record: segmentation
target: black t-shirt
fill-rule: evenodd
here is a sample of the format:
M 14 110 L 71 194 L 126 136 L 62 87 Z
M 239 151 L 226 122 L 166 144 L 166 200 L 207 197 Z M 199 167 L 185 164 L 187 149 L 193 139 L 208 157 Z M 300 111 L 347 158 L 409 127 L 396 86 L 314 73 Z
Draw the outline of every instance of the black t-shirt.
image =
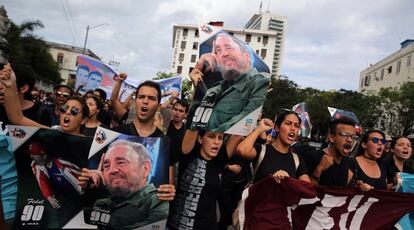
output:
M 348 157 L 344 156 L 339 164 L 334 161 L 333 165 L 332 165 L 320 175 L 320 179 L 318 183 L 319 185 L 347 187 L 348 183 L 348 176 L 349 170 L 354 171 L 353 166 L 352 160 Z M 308 170 L 309 174 L 312 174 L 316 168 L 319 164 L 322 158 L 325 153 L 323 150 L 314 150 L 309 152 L 303 153 L 302 156 L 306 163 Z
M 113 131 L 127 135 L 134 136 L 140 136 L 136 129 L 136 128 L 133 122 L 125 124 L 112 128 Z M 157 128 L 156 128 L 154 132 L 150 135 L 147 137 L 164 137 L 165 135 L 162 131 Z
M 287 172 L 289 176 L 296 179 L 305 174 L 308 174 L 307 171 L 306 165 L 302 157 L 298 154 L 299 161 L 299 165 L 297 171 L 292 153 L 281 153 L 275 149 L 272 145 L 266 145 L 265 155 L 261 163 L 258 168 L 254 179 L 254 183 L 255 183 L 266 177 L 270 174 L 274 174 L 277 170 L 283 170 Z M 258 144 L 255 144 L 254 147 L 256 151 L 257 155 L 253 161 L 253 165 L 255 165 L 258 158 L 262 149 L 262 145 Z
M 224 144 L 216 157 L 211 160 L 204 159 L 200 154 L 199 148 L 195 148 L 188 154 L 182 157 L 179 162 L 178 183 L 176 195 L 171 207 L 167 225 L 169 229 L 204 229 L 213 230 L 218 228 L 216 216 L 216 202 L 218 198 L 220 185 L 220 179 L 219 175 L 228 161 L 226 150 Z
M 360 167 L 356 159 L 354 158 L 352 162 L 353 162 L 355 169 L 354 173 L 355 177 L 355 178 L 352 179 L 356 181 L 360 180 L 363 182 L 372 186 L 376 189 L 380 189 L 385 190 L 387 189 L 386 177 L 386 173 L 383 167 L 380 164 L 379 167 L 381 172 L 381 176 L 378 178 L 374 178 L 370 177 L 367 175 L 365 173 Z
M 93 137 L 95 134 L 97 127 L 91 128 L 87 127 L 83 127 L 82 132 L 82 134 L 86 136 Z M 109 128 L 106 125 L 102 124 L 99 126 L 107 129 Z
M 395 175 L 400 172 L 400 171 L 396 165 L 392 154 L 382 161 L 381 165 L 384 169 L 386 171 L 387 177 L 386 175 L 387 181 L 387 183 L 393 183 L 394 181 Z M 412 174 L 414 173 L 414 169 L 408 160 L 403 164 L 403 172 Z
M 177 161 L 178 162 L 179 155 L 181 154 L 181 147 L 182 143 L 185 133 L 185 124 L 182 124 L 181 128 L 180 129 L 176 129 L 173 123 L 174 122 L 171 122 L 168 128 L 167 135 L 170 139 L 171 146 L 170 153 L 170 160 L 174 165 Z
M 31 107 L 22 111 L 24 116 L 36 122 L 46 126 L 51 126 L 51 118 L 47 109 L 47 108 L 39 103 L 36 103 Z M 7 116 L 5 109 L 1 104 L 0 106 L 0 121 L 2 121 L 4 126 L 5 125 L 10 124 L 10 122 Z

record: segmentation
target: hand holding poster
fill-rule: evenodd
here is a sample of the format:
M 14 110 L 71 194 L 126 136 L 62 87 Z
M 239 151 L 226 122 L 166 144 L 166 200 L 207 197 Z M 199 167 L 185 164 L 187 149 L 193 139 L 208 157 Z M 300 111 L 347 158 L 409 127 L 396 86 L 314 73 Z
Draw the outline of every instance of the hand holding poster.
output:
M 254 127 L 260 112 L 260 108 L 263 104 L 270 79 L 263 73 L 269 73 L 269 69 L 264 64 L 262 60 L 254 53 L 250 47 L 243 42 L 225 32 L 212 28 L 208 25 L 200 26 L 201 36 L 206 38 L 200 45 L 200 57 L 198 62 L 193 70 L 190 74 L 196 90 L 189 114 L 189 124 L 192 129 L 201 129 L 243 135 L 247 135 Z
M 18 188 L 16 214 L 14 228 L 61 228 L 68 222 L 81 210 L 83 205 L 81 199 L 85 191 L 78 184 L 78 178 L 81 168 L 86 166 L 88 153 L 92 138 L 73 136 L 56 130 L 17 126 L 9 126 L 10 135 L 12 139 L 16 164 L 18 179 Z
M 169 206 L 168 201 L 162 201 L 157 197 L 158 190 L 156 189 L 159 185 L 168 183 L 168 140 L 165 138 L 149 138 L 135 137 L 124 135 L 99 127 L 97 130 L 89 155 L 89 169 L 84 172 L 94 175 L 101 180 L 93 180 L 90 188 L 103 185 L 109 193 L 104 195 L 100 194 L 94 198 L 90 199 L 94 201 L 89 204 L 84 210 L 84 218 L 87 223 L 97 225 L 101 228 L 106 229 L 118 229 L 122 228 L 133 229 L 145 226 L 164 228 Z
M 168 201 L 163 201 L 158 198 L 158 185 L 168 183 L 168 140 L 161 138 L 142 138 L 123 135 L 99 127 L 94 139 L 87 137 L 72 136 L 56 130 L 17 126 L 9 126 L 15 154 L 18 177 L 18 190 L 16 214 L 14 228 L 26 228 L 54 229 L 61 228 L 98 228 L 105 229 L 122 228 L 129 229 L 146 226 L 164 228 L 168 213 Z M 90 156 L 88 161 L 88 152 Z

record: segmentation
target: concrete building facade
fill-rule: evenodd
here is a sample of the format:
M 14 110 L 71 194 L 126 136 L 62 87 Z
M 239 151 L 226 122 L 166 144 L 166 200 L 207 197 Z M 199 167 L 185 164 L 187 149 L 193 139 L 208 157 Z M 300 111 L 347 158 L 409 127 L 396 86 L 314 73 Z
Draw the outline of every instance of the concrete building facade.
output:
M 282 57 L 281 58 L 284 42 L 284 37 L 285 23 L 283 27 L 277 26 L 270 20 L 278 17 L 276 16 L 268 17 L 269 14 L 264 15 L 263 13 L 258 15 L 254 15 L 244 29 L 231 28 L 223 27 L 223 30 L 231 34 L 235 37 L 247 43 L 255 51 L 257 55 L 261 57 L 268 66 L 271 72 L 272 77 L 278 76 Z M 199 34 L 197 25 L 185 24 L 178 24 L 173 26 L 173 57 L 171 69 L 171 72 L 179 74 L 188 77 L 189 72 L 193 69 L 198 60 L 199 52 Z M 259 20 L 260 19 L 262 21 L 259 27 L 250 24 Z M 277 28 L 278 30 L 265 28 Z M 278 32 L 282 29 L 283 33 Z M 266 20 L 269 20 L 266 25 Z
M 83 48 L 62 44 L 51 42 L 45 41 L 49 48 L 49 52 L 52 56 L 54 60 L 56 60 L 59 66 L 59 70 L 62 80 L 63 78 L 62 84 L 74 85 L 76 77 L 77 66 L 76 65 L 77 57 L 83 53 Z M 90 50 L 86 48 L 85 54 L 92 57 L 100 60 L 100 58 Z
M 405 41 L 401 43 L 401 49 L 380 61 L 374 64 L 363 70 L 360 74 L 358 91 L 365 94 L 374 94 L 378 93 L 381 88 L 385 88 L 390 87 L 397 89 L 406 82 L 414 81 L 414 65 L 413 61 L 414 55 L 414 40 L 410 39 Z
M 287 29 L 287 16 L 279 16 L 273 15 L 268 12 L 264 13 L 256 14 L 252 16 L 252 17 L 245 26 L 246 29 L 251 29 L 263 31 L 274 31 L 277 33 L 274 45 L 274 55 L 271 67 L 271 72 L 272 76 L 279 76 L 280 72 L 280 68 L 282 64 L 285 42 L 285 36 Z

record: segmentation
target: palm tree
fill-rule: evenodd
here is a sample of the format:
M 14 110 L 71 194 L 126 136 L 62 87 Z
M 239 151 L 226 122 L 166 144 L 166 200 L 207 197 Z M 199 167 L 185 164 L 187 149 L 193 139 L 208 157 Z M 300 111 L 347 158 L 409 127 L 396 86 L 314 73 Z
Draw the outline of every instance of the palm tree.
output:
M 5 38 L 8 42 L 10 51 L 9 59 L 10 63 L 26 64 L 31 66 L 38 76 L 39 79 L 51 81 L 54 83 L 59 84 L 62 80 L 59 72 L 58 65 L 48 51 L 48 47 L 44 41 L 33 32 L 44 27 L 43 23 L 38 20 L 34 21 L 25 21 L 20 26 L 12 22 L 7 34 L 6 33 Z

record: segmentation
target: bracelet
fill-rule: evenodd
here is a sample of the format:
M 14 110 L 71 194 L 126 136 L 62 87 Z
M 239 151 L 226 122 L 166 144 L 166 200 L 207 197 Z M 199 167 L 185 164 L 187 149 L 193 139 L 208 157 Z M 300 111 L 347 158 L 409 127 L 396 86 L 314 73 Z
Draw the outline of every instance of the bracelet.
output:
M 318 181 L 321 179 L 313 174 L 311 174 L 310 177 L 316 181 L 320 182 Z

